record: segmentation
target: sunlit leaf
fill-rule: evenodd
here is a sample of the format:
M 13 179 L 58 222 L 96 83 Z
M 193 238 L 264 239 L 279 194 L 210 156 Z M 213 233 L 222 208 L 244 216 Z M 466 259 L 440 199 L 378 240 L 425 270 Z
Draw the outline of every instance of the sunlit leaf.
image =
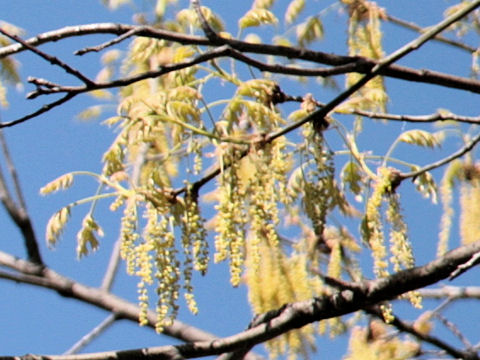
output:
M 100 105 L 96 105 L 87 108 L 81 112 L 77 115 L 77 118 L 84 121 L 91 120 L 97 118 L 101 115 L 102 111 L 102 106 Z
M 249 27 L 254 27 L 266 24 L 271 24 L 273 25 L 278 23 L 278 20 L 274 14 L 268 10 L 261 8 L 257 8 L 248 11 L 239 21 L 239 27 L 242 29 Z
M 96 236 L 103 237 L 104 234 L 102 229 L 89 213 L 84 219 L 82 223 L 82 227 L 77 236 L 77 253 L 78 257 L 82 257 L 88 255 L 90 251 L 94 251 L 98 249 L 99 243 Z
M 63 190 L 67 189 L 72 186 L 74 178 L 72 174 L 71 173 L 67 173 L 55 179 L 40 189 L 40 193 L 43 195 L 46 195 L 56 191 Z
M 349 161 L 345 165 L 341 171 L 341 177 L 343 181 L 353 193 L 357 195 L 361 193 L 363 189 L 363 178 L 360 167 L 357 162 Z
M 285 20 L 287 24 L 292 23 L 297 19 L 300 13 L 301 13 L 305 6 L 305 0 L 294 0 L 292 1 L 291 1 L 285 13 Z
M 418 129 L 412 129 L 414 130 L 409 130 L 401 134 L 397 141 L 420 146 L 424 147 L 428 147 L 432 148 L 440 146 L 443 139 L 443 132 L 431 133 L 427 131 Z
M 177 13 L 176 19 L 182 26 L 186 27 L 193 26 L 197 28 L 201 28 L 197 13 L 194 9 L 183 9 Z M 221 19 L 208 7 L 202 6 L 201 9 L 203 15 L 208 24 L 217 32 L 223 31 L 225 27 Z
M 305 46 L 310 43 L 316 40 L 320 40 L 323 36 L 323 25 L 321 21 L 318 17 L 309 17 L 307 21 L 297 26 L 297 41 L 301 46 Z

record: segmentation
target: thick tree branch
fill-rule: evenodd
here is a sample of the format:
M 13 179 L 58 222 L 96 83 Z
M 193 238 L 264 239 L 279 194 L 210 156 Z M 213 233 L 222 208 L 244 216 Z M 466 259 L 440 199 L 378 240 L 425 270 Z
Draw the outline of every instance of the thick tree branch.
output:
M 263 315 L 257 325 L 241 333 L 226 338 L 194 342 L 187 345 L 155 347 L 146 349 L 67 356 L 52 356 L 4 357 L 0 359 L 9 360 L 29 359 L 72 360 L 115 359 L 127 356 L 139 359 L 174 359 L 193 358 L 220 354 L 233 351 L 239 348 L 252 346 L 274 338 L 290 330 L 321 320 L 340 316 L 371 307 L 376 304 L 393 299 L 407 292 L 425 287 L 447 278 L 480 251 L 480 241 L 469 245 L 463 246 L 449 252 L 444 256 L 425 265 L 402 271 L 385 278 L 357 283 L 354 288 L 305 301 L 288 304 L 276 310 Z M 26 282 L 54 289 L 66 296 L 74 297 L 113 312 L 121 317 L 138 316 L 138 308 L 102 291 L 84 286 L 74 282 L 46 269 L 43 277 L 30 276 L 31 280 L 25 279 Z M 29 263 L 14 258 L 0 252 L 0 262 L 13 268 L 26 269 L 30 267 Z M 209 337 L 209 334 L 202 334 L 201 337 Z
M 197 45 L 212 46 L 211 41 L 205 37 L 181 34 L 151 27 L 109 23 L 99 23 L 65 27 L 60 29 L 43 33 L 24 41 L 29 45 L 35 46 L 72 37 L 96 34 L 112 34 L 122 37 L 111 41 L 118 42 L 133 35 L 161 39 L 187 45 Z M 222 42 L 241 53 L 250 53 L 264 55 L 270 55 L 292 59 L 303 60 L 316 63 L 343 68 L 345 72 L 357 72 L 365 74 L 369 73 L 373 67 L 377 65 L 375 61 L 370 59 L 332 54 L 292 47 L 264 44 L 254 44 L 238 40 L 222 38 Z M 390 65 L 381 71 L 380 75 L 411 81 L 432 84 L 480 93 L 480 81 L 429 70 L 419 70 L 397 65 Z M 15 44 L 0 48 L 0 58 L 8 56 L 26 50 L 26 47 L 20 44 Z M 280 74 L 284 69 L 287 74 L 294 68 L 275 65 L 265 71 L 274 72 L 276 66 Z M 83 54 L 89 51 L 95 51 L 93 46 L 90 50 L 80 50 L 79 54 Z M 311 71 L 311 76 L 318 76 L 315 69 L 309 70 L 305 72 Z M 100 45 L 99 49 L 105 48 Z M 330 76 L 327 72 L 325 76 Z

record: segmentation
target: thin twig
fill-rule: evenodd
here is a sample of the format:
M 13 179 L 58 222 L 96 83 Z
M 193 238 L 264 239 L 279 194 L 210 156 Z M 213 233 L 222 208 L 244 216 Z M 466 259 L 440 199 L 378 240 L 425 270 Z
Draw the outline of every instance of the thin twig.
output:
M 162 66 L 157 70 L 149 71 L 128 77 L 107 82 L 101 83 L 95 83 L 79 86 L 61 86 L 50 88 L 41 88 L 40 90 L 32 92 L 32 96 L 37 96 L 37 92 L 41 95 L 59 93 L 67 93 L 67 95 L 71 94 L 73 96 L 78 94 L 97 90 L 120 87 L 124 87 L 143 80 L 159 77 L 172 72 L 188 68 L 215 58 L 225 56 L 229 51 L 228 47 L 220 47 L 204 53 L 192 59 L 183 62 Z
M 25 41 L 19 37 L 1 28 L 0 29 L 0 33 L 17 42 L 21 44 L 26 48 L 49 62 L 54 65 L 56 65 L 64 69 L 68 73 L 74 76 L 80 80 L 87 85 L 93 84 L 94 82 L 80 72 L 69 65 L 60 60 L 56 57 L 48 54 L 44 52 L 29 44 Z
M 19 215 L 19 211 L 16 204 L 11 195 L 8 189 L 5 177 L 1 168 L 0 166 L 0 200 L 14 222 L 18 221 Z
M 57 100 L 50 103 L 44 105 L 39 109 L 27 115 L 13 121 L 5 122 L 0 123 L 0 129 L 2 128 L 14 126 L 36 117 L 51 110 L 52 109 L 65 103 L 75 97 L 78 93 L 73 92 L 69 92 L 63 97 Z
M 442 299 L 446 297 L 454 300 L 457 299 L 480 299 L 480 287 L 474 286 L 461 287 L 455 286 L 445 286 L 435 289 L 423 289 L 419 290 L 420 295 L 424 298 L 437 299 Z
M 20 183 L 17 172 L 12 160 L 6 141 L 5 137 L 2 130 L 0 130 L 0 145 L 2 149 L 3 154 L 12 180 L 16 195 L 20 208 L 21 212 L 26 212 L 26 203 L 21 188 Z
M 107 269 L 103 278 L 102 283 L 100 288 L 105 291 L 110 292 L 112 286 L 119 267 L 120 259 L 120 238 L 114 244 L 110 257 L 109 263 L 108 264 Z
M 470 342 L 461 332 L 455 324 L 446 318 L 442 315 L 438 313 L 437 312 L 434 316 L 448 329 L 462 342 L 465 347 L 469 349 L 473 347 L 473 346 Z
M 480 141 L 480 133 L 472 139 L 469 143 L 454 153 L 438 161 L 423 167 L 418 170 L 407 173 L 400 174 L 401 179 L 414 178 L 424 173 L 440 167 L 456 159 L 461 157 L 473 149 Z
M 471 46 L 445 37 L 440 35 L 438 35 L 433 38 L 433 40 L 440 42 L 459 48 L 473 54 L 478 49 Z M 388 14 L 386 16 L 387 20 L 395 24 L 414 31 L 421 33 L 425 30 L 416 24 L 412 22 L 408 22 L 406 21 Z
M 38 245 L 38 242 L 30 218 L 28 214 L 15 167 L 9 153 L 7 144 L 2 131 L 0 129 L 0 145 L 16 192 L 18 203 L 16 202 L 8 189 L 5 178 L 1 169 L 0 170 L 0 199 L 7 212 L 22 234 L 28 259 L 37 264 L 42 265 L 43 263 Z
M 224 42 L 221 37 L 219 37 L 209 24 L 204 15 L 201 8 L 200 1 L 198 0 L 191 0 L 191 4 L 195 11 L 199 20 L 200 24 L 201 27 L 206 36 L 212 43 L 217 45 L 220 44 L 224 44 Z
M 94 328 L 87 334 L 84 336 L 69 349 L 63 355 L 70 355 L 78 353 L 80 351 L 99 336 L 112 325 L 117 319 L 116 315 L 112 313 L 105 318 L 101 323 Z
M 480 252 L 473 254 L 471 258 L 466 262 L 464 264 L 460 264 L 452 273 L 449 277 L 449 280 L 452 280 L 459 276 L 471 268 L 479 264 L 480 262 Z
M 446 353 L 455 358 L 462 359 L 478 359 L 477 354 L 466 351 L 459 350 L 448 344 L 444 341 L 434 336 L 417 331 L 415 327 L 401 320 L 398 316 L 394 316 L 392 321 L 389 322 L 389 325 L 393 326 L 401 331 L 412 335 L 418 339 L 422 341 L 430 344 L 435 346 L 440 349 L 444 350 Z M 377 308 L 372 308 L 365 311 L 373 315 L 379 319 L 385 321 L 381 311 Z
M 143 31 L 145 27 L 136 27 L 111 40 L 99 45 L 91 47 L 87 47 L 83 49 L 78 50 L 73 54 L 80 56 L 85 54 L 89 52 L 99 52 L 107 48 L 117 44 Z
M 425 115 L 402 115 L 386 113 L 381 113 L 373 112 L 362 110 L 352 110 L 351 114 L 359 115 L 373 119 L 377 119 L 395 121 L 403 122 L 422 123 L 427 123 L 448 121 L 452 121 L 460 123 L 474 124 L 476 125 L 480 124 L 480 116 L 464 116 L 451 113 L 436 113 Z

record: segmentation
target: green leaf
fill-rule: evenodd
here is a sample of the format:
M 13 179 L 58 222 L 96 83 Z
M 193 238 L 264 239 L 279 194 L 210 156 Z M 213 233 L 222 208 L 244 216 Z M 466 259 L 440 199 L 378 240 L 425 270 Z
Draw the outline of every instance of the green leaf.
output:
M 265 24 L 271 24 L 273 25 L 278 23 L 278 20 L 274 14 L 268 10 L 260 8 L 250 10 L 240 19 L 238 23 L 240 28 L 243 29 L 248 27 L 252 27 L 259 26 Z
M 363 180 L 360 167 L 357 163 L 353 161 L 348 161 L 345 165 L 341 171 L 341 177 L 343 181 L 354 194 L 356 195 L 360 194 L 362 190 Z
M 100 105 L 96 105 L 87 108 L 81 112 L 77 115 L 77 118 L 83 121 L 86 121 L 91 120 L 97 118 L 101 115 L 102 110 L 102 106 Z
M 305 0 L 294 0 L 292 1 L 291 1 L 285 13 L 285 20 L 287 24 L 293 23 L 298 17 L 302 10 L 304 9 L 305 5 Z
M 419 146 L 432 148 L 440 146 L 443 140 L 444 136 L 444 132 L 431 133 L 424 130 L 416 129 L 413 130 L 409 130 L 401 134 L 398 141 Z
M 77 254 L 79 258 L 80 258 L 89 254 L 89 246 L 92 251 L 97 251 L 99 244 L 96 236 L 103 237 L 104 234 L 102 229 L 90 214 L 87 214 L 83 221 L 81 230 L 77 233 Z
M 201 28 L 197 13 L 192 9 L 184 9 L 177 13 L 176 19 L 183 27 L 193 26 L 197 28 Z M 225 27 L 220 18 L 208 7 L 202 6 L 201 9 L 202 13 L 206 20 L 209 25 L 216 31 L 223 31 Z
M 102 0 L 103 4 L 107 6 L 109 9 L 114 10 L 121 6 L 122 5 L 130 3 L 130 0 Z
M 322 38 L 324 33 L 322 21 L 317 17 L 309 17 L 307 21 L 299 25 L 298 26 L 296 31 L 297 35 L 297 40 L 299 45 L 303 47 L 314 41 Z

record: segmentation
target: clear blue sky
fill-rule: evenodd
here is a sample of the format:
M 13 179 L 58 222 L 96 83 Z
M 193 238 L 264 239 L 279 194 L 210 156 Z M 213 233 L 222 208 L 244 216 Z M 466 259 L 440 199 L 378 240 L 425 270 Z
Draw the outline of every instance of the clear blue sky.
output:
M 110 249 L 118 235 L 118 217 L 107 212 L 101 221 L 107 231 L 100 249 L 95 255 L 80 261 L 76 260 L 74 238 L 84 214 L 81 209 L 75 210 L 62 241 L 55 250 L 48 250 L 43 242 L 45 225 L 52 213 L 70 201 L 94 192 L 97 185 L 89 179 L 79 180 L 73 189 L 53 196 L 41 197 L 38 192 L 41 187 L 57 176 L 72 170 L 100 171 L 102 154 L 113 137 L 111 131 L 97 122 L 82 122 L 74 118 L 92 100 L 87 96 L 81 96 L 64 106 L 5 132 L 25 192 L 28 208 L 32 217 L 46 263 L 61 273 L 91 285 L 100 285 Z M 4 294 L 0 307 L 0 355 L 19 355 L 27 353 L 48 354 L 62 353 L 106 317 L 106 313 L 73 300 L 64 299 L 51 291 L 0 281 L 0 290 Z M 132 8 L 127 6 L 115 12 L 106 11 L 99 0 L 3 1 L 2 19 L 26 29 L 26 37 L 68 25 L 99 22 L 116 22 L 131 23 Z M 196 318 L 182 311 L 180 319 L 223 337 L 245 329 L 251 319 L 245 288 L 230 289 L 227 269 L 223 264 L 211 267 L 207 279 L 196 278 L 195 283 L 200 312 Z M 390 81 L 386 84 L 396 91 L 389 108 L 392 112 L 401 113 L 404 108 L 423 114 L 443 107 L 467 115 L 478 114 L 478 99 L 466 92 L 452 93 L 432 86 L 416 85 Z M 124 321 L 112 327 L 99 339 L 84 350 L 90 352 L 121 348 L 126 349 L 174 343 L 171 339 L 157 335 L 149 329 L 138 328 L 135 324 Z M 424 200 L 418 210 L 408 213 L 413 239 L 418 238 L 415 248 L 420 257 L 432 258 L 435 250 L 439 209 L 433 208 Z M 439 22 L 444 7 L 453 2 L 433 0 L 414 1 L 408 0 L 399 2 L 379 1 L 380 5 L 388 6 L 392 14 L 425 26 Z M 41 48 L 67 61 L 93 77 L 99 67 L 98 56 L 88 55 L 83 58 L 76 58 L 71 55 L 74 50 L 104 41 L 109 37 L 92 36 L 79 39 L 71 39 L 51 44 Z M 419 68 L 432 66 L 438 70 L 458 73 L 457 67 L 463 67 L 462 75 L 468 75 L 469 57 L 459 53 L 459 61 L 455 64 L 446 64 L 440 60 L 444 45 L 428 45 L 418 54 L 412 54 L 400 63 Z M 18 56 L 22 78 L 32 75 L 66 83 L 76 82 L 60 69 L 53 67 L 31 53 L 24 53 Z M 10 108 L 0 110 L 2 121 L 10 121 L 38 107 L 46 100 L 25 101 L 25 94 L 33 88 L 27 84 L 22 92 L 11 88 L 9 94 Z M 1 250 L 23 257 L 22 239 L 2 209 L 0 213 Z M 226 20 L 227 27 L 235 34 L 237 15 L 248 8 L 249 2 L 204 0 L 204 4 L 218 11 Z M 329 28 L 344 19 L 332 14 L 326 22 L 326 39 L 313 47 L 326 51 L 344 51 L 344 27 Z M 115 292 L 136 302 L 136 280 L 124 276 L 123 269 L 115 287 Z M 392 51 L 414 37 L 411 31 L 399 31 L 393 40 L 386 36 L 387 51 Z M 344 338 L 340 338 L 329 346 L 329 354 L 342 354 L 346 351 Z M 399 123 L 397 129 L 385 134 L 385 142 L 377 144 L 384 147 L 405 128 Z M 312 11 L 317 11 L 326 5 L 320 1 L 308 1 Z M 332 94 L 327 91 L 317 97 L 326 102 Z M 138 10 L 151 2 L 136 1 Z M 425 161 L 429 161 L 431 153 L 426 152 Z M 405 197 L 413 196 L 407 190 Z

